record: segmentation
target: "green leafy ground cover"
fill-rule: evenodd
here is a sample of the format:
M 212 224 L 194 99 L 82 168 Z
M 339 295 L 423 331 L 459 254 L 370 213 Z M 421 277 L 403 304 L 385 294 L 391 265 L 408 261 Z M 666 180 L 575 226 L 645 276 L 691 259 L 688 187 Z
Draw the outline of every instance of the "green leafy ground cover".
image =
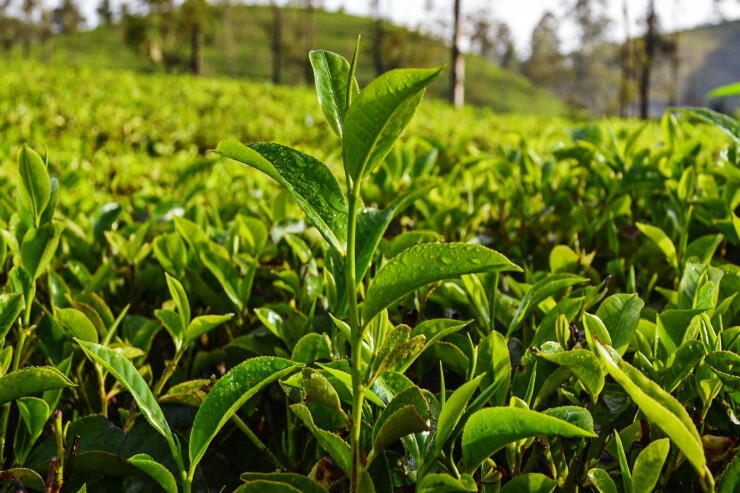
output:
M 286 491 L 554 491 L 734 491 L 738 483 L 739 251 L 738 122 L 713 115 L 667 115 L 658 125 L 619 121 L 583 123 L 454 111 L 439 103 L 424 101 L 396 146 L 387 132 L 402 128 L 434 72 L 400 72 L 363 88 L 350 105 L 327 103 L 346 101 L 350 67 L 329 54 L 321 106 L 310 92 L 227 81 L 18 65 L 0 75 L 0 387 L 3 488 L 55 489 L 101 491 L 253 490 Z M 252 167 L 245 167 L 207 151 L 215 149 Z

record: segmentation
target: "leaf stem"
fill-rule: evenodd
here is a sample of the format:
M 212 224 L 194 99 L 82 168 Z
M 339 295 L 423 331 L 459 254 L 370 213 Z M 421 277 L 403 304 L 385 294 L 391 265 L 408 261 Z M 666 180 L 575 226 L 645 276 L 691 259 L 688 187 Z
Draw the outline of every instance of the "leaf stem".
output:
M 242 431 L 256 448 L 257 447 L 261 453 L 264 453 L 268 460 L 279 470 L 285 470 L 289 469 L 286 465 L 282 463 L 262 441 L 241 418 L 240 418 L 235 414 L 230 418 L 241 432 Z
M 0 414 L 0 468 L 4 468 L 5 464 L 5 450 L 7 431 L 11 407 L 10 402 L 3 405 Z M 16 345 L 12 360 L 11 369 L 9 373 L 17 370 L 20 366 L 27 336 L 27 332 L 25 328 L 28 324 L 18 325 Z M 29 315 L 25 316 L 23 320 L 30 320 L 30 312 Z
M 351 184 L 351 192 L 348 199 L 348 213 L 347 246 L 344 266 L 349 307 L 349 323 L 351 331 L 351 342 L 352 412 L 350 433 L 352 453 L 352 463 L 350 483 L 350 493 L 358 493 L 362 466 L 361 447 L 361 437 L 362 409 L 364 400 L 365 388 L 363 383 L 362 366 L 362 330 L 357 301 L 356 256 L 356 237 L 358 204 L 360 200 L 360 181 Z

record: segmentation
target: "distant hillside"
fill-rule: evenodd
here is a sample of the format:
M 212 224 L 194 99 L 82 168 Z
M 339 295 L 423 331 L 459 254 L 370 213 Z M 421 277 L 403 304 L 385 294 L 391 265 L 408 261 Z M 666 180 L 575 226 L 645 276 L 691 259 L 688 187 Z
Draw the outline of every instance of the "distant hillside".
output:
M 203 51 L 203 75 L 269 81 L 272 68 L 271 39 L 272 13 L 268 7 L 248 6 L 215 7 L 215 19 L 206 34 L 207 43 Z M 363 38 L 358 78 L 362 85 L 374 77 L 372 46 L 373 26 L 371 19 L 320 10 L 315 11 L 314 46 L 304 46 L 305 42 L 300 36 L 300 29 L 305 29 L 305 11 L 282 8 L 283 38 L 282 84 L 304 84 L 308 49 L 323 48 L 338 52 L 350 58 L 358 34 Z M 566 104 L 517 73 L 505 70 L 486 60 L 472 55 L 466 57 L 466 103 L 487 107 L 497 112 L 544 115 L 568 115 L 572 111 Z M 164 70 L 124 45 L 122 25 L 108 26 L 90 31 L 57 36 L 52 40 L 50 61 L 55 64 L 77 64 L 108 69 L 123 69 L 148 72 Z M 448 64 L 449 50 L 442 41 L 400 27 L 387 25 L 388 33 L 383 51 L 387 67 L 402 66 L 431 66 Z M 444 97 L 449 78 L 444 76 L 429 89 L 432 97 Z M 183 57 L 187 51 L 187 46 L 182 46 Z M 42 57 L 40 46 L 35 56 Z
M 737 110 L 740 106 L 740 98 L 727 98 L 709 101 L 705 96 L 712 88 L 735 82 L 740 81 L 740 20 L 712 25 L 707 25 L 684 31 L 678 33 L 679 52 L 678 83 L 678 106 L 709 106 L 721 111 L 730 112 Z M 650 106 L 652 114 L 661 113 L 668 103 L 667 97 L 671 76 L 671 68 L 668 60 L 658 59 L 653 86 L 651 93 L 654 104 Z

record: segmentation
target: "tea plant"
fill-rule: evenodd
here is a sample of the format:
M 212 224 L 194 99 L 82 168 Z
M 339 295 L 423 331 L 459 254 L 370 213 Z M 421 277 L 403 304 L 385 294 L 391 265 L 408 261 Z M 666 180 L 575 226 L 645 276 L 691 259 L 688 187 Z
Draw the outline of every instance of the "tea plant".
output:
M 567 128 L 561 123 L 459 118 L 454 128 L 427 118 L 408 126 L 437 68 L 389 71 L 361 91 L 353 76 L 356 63 L 324 50 L 311 53 L 324 124 L 310 123 L 305 132 L 285 118 L 285 138 L 328 162 L 281 144 L 222 142 L 216 152 L 248 165 L 242 170 L 210 158 L 167 170 L 125 138 L 111 134 L 124 159 L 149 163 L 157 179 L 137 184 L 101 151 L 87 181 L 84 162 L 60 166 L 22 146 L 13 182 L 0 175 L 0 367 L 2 487 L 58 491 L 201 491 L 219 489 L 286 491 L 615 491 L 734 490 L 738 483 L 738 286 L 738 123 L 704 109 L 665 116 L 658 126 L 612 122 Z M 166 135 L 157 119 L 139 122 L 131 137 L 152 139 L 147 151 L 169 153 L 187 127 L 187 111 L 175 136 Z M 181 81 L 183 94 L 241 94 L 232 87 Z M 21 113 L 14 105 L 5 114 L 11 147 Z M 100 107 L 111 120 L 128 124 L 124 113 Z M 274 119 L 290 112 L 267 105 L 259 109 Z M 35 131 L 60 121 L 57 107 Z M 110 190 L 91 192 L 111 177 Z M 692 127 L 689 117 L 709 124 Z

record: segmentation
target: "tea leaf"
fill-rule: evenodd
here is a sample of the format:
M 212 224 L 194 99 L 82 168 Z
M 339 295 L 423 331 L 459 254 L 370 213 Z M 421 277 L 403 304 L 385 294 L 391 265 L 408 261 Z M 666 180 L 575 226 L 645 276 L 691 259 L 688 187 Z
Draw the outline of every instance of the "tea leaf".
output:
M 257 480 L 251 481 L 241 486 L 234 491 L 234 493 L 263 493 L 267 492 L 276 493 L 301 493 L 301 490 L 294 487 L 289 484 L 270 480 L 259 479 Z
M 257 473 L 247 472 L 240 475 L 240 480 L 247 482 L 262 480 L 278 483 L 287 484 L 297 489 L 303 493 L 328 493 L 325 488 L 313 480 L 301 474 L 289 473 Z
M 318 443 L 332 458 L 341 469 L 348 475 L 351 473 L 352 454 L 350 446 L 340 436 L 320 428 L 314 423 L 311 413 L 307 406 L 303 404 L 294 404 L 289 407 L 301 420 L 316 439 Z
M 27 231 L 23 238 L 21 246 L 21 264 L 23 268 L 32 280 L 38 279 L 43 273 L 53 258 L 57 249 L 60 237 L 64 229 L 64 225 L 59 222 L 53 222 L 42 225 L 38 228 L 32 228 Z
M 23 296 L 18 293 L 13 293 L 11 294 L 0 294 L 0 346 L 2 346 L 2 342 L 12 326 L 16 321 L 23 310 L 24 304 Z
M 197 339 L 204 334 L 232 319 L 235 314 L 226 314 L 222 315 L 205 315 L 199 316 L 192 320 L 185 331 L 184 336 L 184 341 L 186 344 Z
M 447 399 L 442 408 L 437 419 L 437 426 L 433 444 L 434 453 L 437 454 L 442 450 L 447 440 L 452 434 L 466 410 L 468 403 L 485 375 L 484 373 L 458 387 Z
M 99 343 L 99 335 L 95 327 L 88 317 L 80 311 L 73 308 L 61 308 L 55 310 L 55 317 L 62 327 L 73 337 L 89 342 Z
M 462 474 L 460 478 L 456 478 L 446 473 L 433 473 L 425 475 L 421 481 L 417 486 L 417 493 L 446 493 L 469 492 L 478 492 L 478 486 L 474 478 L 468 474 Z
M 35 151 L 26 145 L 23 145 L 19 151 L 18 156 L 18 190 L 20 202 L 25 209 L 34 217 L 34 226 L 38 226 L 40 217 L 44 211 L 48 204 L 51 196 L 51 189 L 50 178 L 46 167 L 40 155 Z
M 600 363 L 596 356 L 590 351 L 582 349 L 576 349 L 571 351 L 562 351 L 553 353 L 539 352 L 538 356 L 551 362 L 566 368 L 572 372 L 583 384 L 591 398 L 594 405 L 605 383 L 605 375 Z
M 599 493 L 618 493 L 616 485 L 614 481 L 605 470 L 598 468 L 593 468 L 588 471 L 587 476 L 592 485 L 596 488 Z
M 479 245 L 456 243 L 431 243 L 413 246 L 394 257 L 380 269 L 368 287 L 362 313 L 364 323 L 368 324 L 374 316 L 407 293 L 433 282 L 465 274 L 480 272 L 515 271 L 521 270 L 500 253 Z
M 338 250 L 343 252 L 346 239 L 347 207 L 345 196 L 335 177 L 326 165 L 314 158 L 298 151 L 278 144 L 253 144 L 247 147 L 237 142 L 229 141 L 220 143 L 215 151 L 223 156 L 257 169 L 272 178 L 286 189 L 328 242 Z
M 180 281 L 166 273 L 165 274 L 166 280 L 169 291 L 172 298 L 175 303 L 181 323 L 181 327 L 186 328 L 190 322 L 191 315 L 190 310 L 190 304 L 186 293 Z
M 633 487 L 635 492 L 648 492 L 653 490 L 659 478 L 670 448 L 670 443 L 668 438 L 664 438 L 652 442 L 644 449 L 640 453 L 634 463 L 632 474 Z
M 159 433 L 171 444 L 175 443 L 171 430 L 164 415 L 148 385 L 131 362 L 120 354 L 113 350 L 95 343 L 74 339 L 89 359 L 103 366 L 132 396 L 146 419 L 152 426 Z
M 348 108 L 347 105 L 349 100 L 348 91 L 358 95 L 359 89 L 353 77 L 351 85 L 349 84 L 350 74 L 350 63 L 342 56 L 327 50 L 314 50 L 309 53 L 309 57 L 313 70 L 316 89 L 321 110 L 334 133 L 341 139 L 343 121 Z
M 576 275 L 564 273 L 550 274 L 532 286 L 522 299 L 516 312 L 509 325 L 507 335 L 510 335 L 518 326 L 529 312 L 540 303 L 549 297 L 554 295 L 567 288 L 579 284 L 584 283 L 587 279 Z
M 163 489 L 166 493 L 177 493 L 178 489 L 176 481 L 171 472 L 164 466 L 145 453 L 141 453 L 133 456 L 128 459 L 129 463 L 141 470 L 155 480 Z
M 685 409 L 677 400 L 658 385 L 622 359 L 614 349 L 597 342 L 596 349 L 607 371 L 612 377 L 627 393 L 645 415 L 649 419 L 664 431 L 669 438 L 676 444 L 701 476 L 708 474 L 706 467 L 706 461 L 700 437 L 693 422 Z
M 358 183 L 379 164 L 383 161 L 410 120 L 422 98 L 427 86 L 442 73 L 442 68 L 435 69 L 404 69 L 392 70 L 383 74 L 368 84 L 350 106 L 345 117 L 342 144 L 343 159 L 346 173 L 354 183 Z
M 583 429 L 564 420 L 528 409 L 509 407 L 493 407 L 480 410 L 471 415 L 464 427 L 462 441 L 463 460 L 468 470 L 474 470 L 487 458 L 508 444 L 522 438 L 532 437 L 540 435 L 557 435 L 570 438 L 579 437 L 595 437 L 593 430 Z
M 429 411 L 428 403 L 418 387 L 412 387 L 401 392 L 389 402 L 378 418 L 373 429 L 373 450 L 371 454 L 373 458 L 384 449 L 402 437 L 412 433 L 424 432 L 429 428 L 426 423 Z
M 596 314 L 603 322 L 609 332 L 613 346 L 620 354 L 624 354 L 628 346 L 634 332 L 636 330 L 644 303 L 636 294 L 615 294 L 605 299 L 597 310 Z
M 667 235 L 658 227 L 649 224 L 637 222 L 636 226 L 639 230 L 653 242 L 654 242 L 665 256 L 674 269 L 678 269 L 678 261 L 676 247 Z
M 42 392 L 62 388 L 76 386 L 67 377 L 54 367 L 43 366 L 41 367 L 25 367 L 7 374 L 0 376 L 0 404 L 12 401 L 25 396 L 33 396 Z
M 513 478 L 509 481 L 501 488 L 500 493 L 517 493 L 521 492 L 534 493 L 549 493 L 555 490 L 558 485 L 557 481 L 540 473 L 529 473 L 525 474 L 521 474 Z
M 297 371 L 302 365 L 285 359 L 265 356 L 249 359 L 234 367 L 216 382 L 196 414 L 191 431 L 189 447 L 190 467 L 192 472 L 202 458 L 211 442 L 218 432 L 246 401 L 269 384 L 274 382 Z

